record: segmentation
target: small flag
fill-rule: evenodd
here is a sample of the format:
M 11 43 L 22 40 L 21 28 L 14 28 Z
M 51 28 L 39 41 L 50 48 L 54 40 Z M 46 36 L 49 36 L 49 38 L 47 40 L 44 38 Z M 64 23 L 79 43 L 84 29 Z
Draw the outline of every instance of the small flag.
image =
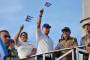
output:
M 46 2 L 44 6 L 50 7 L 52 4 L 48 2 Z
M 30 22 L 31 21 L 33 17 L 28 15 L 27 16 L 25 20 L 25 21 Z

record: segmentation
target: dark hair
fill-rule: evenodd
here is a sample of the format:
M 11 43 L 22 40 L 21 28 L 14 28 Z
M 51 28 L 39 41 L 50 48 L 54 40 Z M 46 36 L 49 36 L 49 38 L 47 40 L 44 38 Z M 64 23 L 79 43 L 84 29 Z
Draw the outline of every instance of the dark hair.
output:
M 1 30 L 0 33 L 3 32 L 7 32 L 8 34 L 10 33 L 6 30 Z
M 28 36 L 29 35 L 25 32 L 22 32 L 20 35 L 20 37 L 21 37 L 23 33 L 24 33 Z
M 1 36 L 1 32 L 4 32 L 8 33 L 10 37 L 11 37 L 8 31 L 6 30 L 1 30 L 0 33 Z

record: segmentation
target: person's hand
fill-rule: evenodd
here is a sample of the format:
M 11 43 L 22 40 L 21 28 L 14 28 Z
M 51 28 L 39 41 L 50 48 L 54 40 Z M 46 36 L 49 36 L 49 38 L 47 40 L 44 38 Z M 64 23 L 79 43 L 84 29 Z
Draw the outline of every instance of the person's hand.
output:
M 71 48 L 71 49 L 75 47 L 73 46 L 68 47 Z
M 51 50 L 54 51 L 58 49 L 54 48 Z
M 28 58 L 31 56 L 29 54 L 25 56 Z
M 43 12 L 44 12 L 43 7 L 40 11 L 40 16 L 42 16 Z
M 59 50 L 60 48 L 58 44 L 55 48 L 55 50 Z
M 24 25 L 21 25 L 20 27 L 21 31 L 24 27 Z
M 88 53 L 90 53 L 90 47 L 86 47 L 87 54 Z

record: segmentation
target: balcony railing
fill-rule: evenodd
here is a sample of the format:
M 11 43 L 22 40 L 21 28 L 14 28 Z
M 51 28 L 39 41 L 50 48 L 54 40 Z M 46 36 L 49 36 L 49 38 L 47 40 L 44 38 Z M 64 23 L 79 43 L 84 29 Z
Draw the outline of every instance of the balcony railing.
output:
M 68 50 L 66 53 L 57 58 L 55 58 L 55 60 L 59 60 L 66 56 L 67 55 L 71 53 L 72 53 L 72 60 L 75 60 L 75 54 L 76 56 L 76 60 L 83 60 L 83 54 L 87 53 L 85 52 L 87 51 L 81 48 L 85 47 L 86 46 L 80 46 L 76 47 L 72 49 L 68 48 L 57 50 L 48 52 L 48 53 L 39 54 L 37 55 L 38 54 L 30 56 L 36 58 L 35 60 L 37 60 L 37 56 L 40 55 L 41 55 L 43 56 L 43 60 L 45 60 L 45 55 L 47 54 L 51 54 L 51 55 L 56 52 Z M 19 58 L 15 57 L 17 58 L 10 57 L 7 57 L 6 60 L 19 60 Z M 25 58 L 22 60 L 27 60 L 27 58 Z M 89 60 L 90 56 L 88 59 Z M 81 53 L 82 52 L 84 53 Z M 69 58 L 70 58 L 70 57 L 69 56 Z

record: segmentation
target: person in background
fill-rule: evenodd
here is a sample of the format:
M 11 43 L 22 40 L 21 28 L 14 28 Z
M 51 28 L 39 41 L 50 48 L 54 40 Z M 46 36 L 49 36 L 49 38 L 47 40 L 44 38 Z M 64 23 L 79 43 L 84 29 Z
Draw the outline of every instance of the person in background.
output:
M 37 23 L 37 27 L 36 34 L 38 46 L 38 49 L 37 54 L 41 54 L 46 53 L 52 50 L 53 50 L 53 42 L 51 38 L 49 36 L 51 26 L 50 25 L 46 23 L 45 25 L 44 23 L 41 30 L 41 21 L 43 13 L 43 11 L 45 10 L 41 9 L 39 15 Z M 50 54 L 46 54 L 45 59 L 46 60 L 52 60 L 51 57 L 51 55 Z M 37 57 L 37 60 L 43 60 L 43 57 L 41 55 Z
M 90 60 L 90 36 L 89 34 L 86 38 L 86 43 L 85 41 L 86 47 L 86 52 L 87 50 L 86 54 L 89 56 L 88 60 Z
M 10 39 L 10 45 L 8 49 L 9 49 L 9 53 L 11 57 L 17 57 L 18 55 L 17 51 L 14 46 L 15 46 L 15 43 L 13 39 Z
M 85 44 L 86 40 L 86 38 L 89 34 L 90 36 L 90 23 L 85 23 L 82 27 L 84 30 L 86 34 L 86 35 L 82 37 L 80 42 L 80 46 L 84 46 L 85 45 L 86 47 L 86 42 Z M 83 60 L 88 60 L 88 54 L 84 54 Z M 86 48 L 87 47 L 82 48 L 85 50 Z
M 6 51 L 7 51 L 8 55 L 5 55 L 3 56 L 4 57 L 3 60 L 7 60 L 7 59 L 10 60 L 10 59 L 13 59 L 13 60 L 19 60 L 18 56 L 17 57 L 14 57 L 14 58 L 10 55 L 10 53 L 9 53 L 10 51 L 9 51 L 9 48 L 11 44 L 10 42 L 11 42 L 11 38 L 9 32 L 7 30 L 2 30 L 0 31 L 0 37 L 6 47 L 6 49 L 4 49 L 4 51 L 5 53 L 4 54 L 6 54 Z M 2 55 L 3 55 L 3 54 Z
M 62 34 L 63 32 L 61 39 L 59 39 L 59 41 L 55 49 L 56 50 L 67 48 L 73 48 L 77 46 L 78 46 L 77 39 L 74 37 L 72 37 L 70 36 L 71 32 L 70 28 L 66 27 L 65 26 L 62 30 Z M 58 52 L 55 54 L 57 58 L 61 55 L 67 52 L 69 50 L 64 50 L 66 51 L 62 51 Z M 70 54 L 61 59 L 62 60 L 72 60 L 72 54 Z
M 86 38 L 86 43 L 85 41 L 86 45 L 86 50 L 90 55 L 90 36 L 89 34 Z
M 31 41 L 28 41 L 28 34 L 26 32 L 22 32 L 23 29 L 24 27 L 24 25 L 21 25 L 19 31 L 17 33 L 14 40 L 17 47 L 18 55 L 20 57 L 21 60 L 34 60 L 34 58 L 28 58 L 31 57 L 31 56 L 36 54 L 36 49 L 33 43 Z M 19 36 L 20 36 L 20 40 L 19 40 Z M 23 59 L 26 58 L 26 59 Z M 21 32 L 22 32 L 22 33 Z

